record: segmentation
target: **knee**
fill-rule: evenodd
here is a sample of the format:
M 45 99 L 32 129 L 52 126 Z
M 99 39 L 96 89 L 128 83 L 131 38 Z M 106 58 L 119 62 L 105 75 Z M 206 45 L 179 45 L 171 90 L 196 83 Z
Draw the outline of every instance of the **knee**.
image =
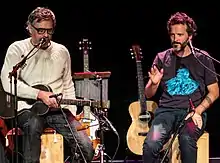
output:
M 28 119 L 28 120 L 26 125 L 24 126 L 25 130 L 29 132 L 29 134 L 41 134 L 43 131 L 43 123 L 38 116 L 34 115 L 32 116 Z
M 157 156 L 160 152 L 161 151 L 163 146 L 158 142 L 154 141 L 146 140 L 143 145 L 143 154 L 146 155 L 150 155 L 148 154 L 152 155 Z

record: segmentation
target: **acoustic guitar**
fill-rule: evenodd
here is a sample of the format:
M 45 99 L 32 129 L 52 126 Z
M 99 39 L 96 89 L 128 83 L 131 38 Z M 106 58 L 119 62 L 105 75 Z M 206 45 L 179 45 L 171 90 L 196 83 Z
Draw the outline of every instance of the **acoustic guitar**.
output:
M 47 105 L 42 102 L 44 101 L 32 99 L 27 99 L 19 97 L 18 96 L 18 101 L 25 101 L 28 107 L 25 107 L 25 109 L 21 108 L 18 109 L 17 115 L 19 115 L 27 111 L 31 111 L 40 116 L 46 114 L 50 109 Z M 59 101 L 59 104 L 62 105 L 68 105 L 85 106 L 89 106 L 93 108 L 99 108 L 103 107 L 104 108 L 108 108 L 110 103 L 102 101 L 102 105 L 100 101 L 94 101 L 96 100 L 90 101 L 92 100 L 74 99 L 62 99 L 62 97 Z M 7 107 L 7 103 L 3 105 L 0 110 L 0 117 L 3 119 L 10 119 L 15 118 L 14 111 L 14 109 L 12 108 Z M 50 86 L 41 84 L 40 84 L 32 86 L 32 87 L 40 90 L 51 92 L 53 92 L 52 88 Z M 8 94 L 2 90 L 1 89 L 0 96 L 2 99 L 0 100 L 6 101 L 6 95 L 7 96 L 12 96 L 12 100 L 13 98 L 13 96 Z M 45 104 L 40 107 L 40 110 L 39 107 L 32 107 L 34 103 L 35 105 L 40 104 L 42 104 L 40 103 Z M 3 100 L 4 98 L 5 100 Z M 54 108 L 53 110 L 55 110 Z
M 146 140 L 147 132 L 149 131 L 150 125 L 152 121 L 155 109 L 157 108 L 157 104 L 153 101 L 146 100 L 144 92 L 144 81 L 143 76 L 141 59 L 143 58 L 141 50 L 140 45 L 132 45 L 131 52 L 132 58 L 136 59 L 137 76 L 138 82 L 138 88 L 139 100 L 134 102 L 129 105 L 129 113 L 131 117 L 132 121 L 127 133 L 127 144 L 130 151 L 137 155 L 142 155 L 143 145 L 145 138 Z

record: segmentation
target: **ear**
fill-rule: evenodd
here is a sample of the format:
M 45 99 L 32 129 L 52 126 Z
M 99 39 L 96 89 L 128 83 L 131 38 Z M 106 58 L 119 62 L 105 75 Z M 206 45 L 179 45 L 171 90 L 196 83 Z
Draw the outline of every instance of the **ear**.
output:
M 189 40 L 192 40 L 192 37 L 194 36 L 190 35 L 189 38 Z
M 31 26 L 32 25 L 27 25 L 26 29 L 29 34 L 30 34 L 31 36 L 33 31 L 31 30 L 33 30 Z

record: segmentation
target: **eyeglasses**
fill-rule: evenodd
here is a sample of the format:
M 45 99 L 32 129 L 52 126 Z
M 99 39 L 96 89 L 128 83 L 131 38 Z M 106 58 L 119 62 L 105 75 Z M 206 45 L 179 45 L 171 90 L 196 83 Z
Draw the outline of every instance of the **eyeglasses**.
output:
M 52 35 L 54 33 L 54 29 L 52 28 L 47 29 L 49 28 L 39 28 L 35 27 L 32 23 L 31 25 L 38 33 L 39 34 L 43 34 L 47 31 L 48 34 Z

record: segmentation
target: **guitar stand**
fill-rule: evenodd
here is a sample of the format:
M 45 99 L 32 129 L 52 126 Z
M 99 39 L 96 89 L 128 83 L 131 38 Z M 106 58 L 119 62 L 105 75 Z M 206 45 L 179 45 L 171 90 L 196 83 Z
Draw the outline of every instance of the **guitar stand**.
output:
M 100 163 L 104 163 L 104 156 L 106 155 L 104 151 L 105 151 L 104 140 L 104 131 L 110 130 L 107 128 L 109 127 L 105 127 L 106 121 L 107 118 L 105 117 L 107 114 L 106 110 L 102 110 L 104 109 L 103 106 L 102 87 L 102 77 L 98 75 L 95 75 L 95 77 L 98 83 L 99 83 L 100 89 L 100 105 L 101 105 L 100 109 L 95 110 L 97 111 L 97 115 L 99 122 L 99 129 L 98 129 L 100 133 L 100 144 L 99 148 L 100 156 Z M 106 161 L 107 163 L 107 160 Z
M 105 152 L 103 151 L 105 151 L 104 138 L 104 132 L 109 130 L 106 126 L 105 128 L 105 123 L 104 118 L 103 118 L 105 113 L 103 112 L 99 113 L 98 112 L 99 126 L 99 130 L 98 128 L 100 140 L 99 150 L 100 154 L 100 163 L 103 163 L 104 161 Z

